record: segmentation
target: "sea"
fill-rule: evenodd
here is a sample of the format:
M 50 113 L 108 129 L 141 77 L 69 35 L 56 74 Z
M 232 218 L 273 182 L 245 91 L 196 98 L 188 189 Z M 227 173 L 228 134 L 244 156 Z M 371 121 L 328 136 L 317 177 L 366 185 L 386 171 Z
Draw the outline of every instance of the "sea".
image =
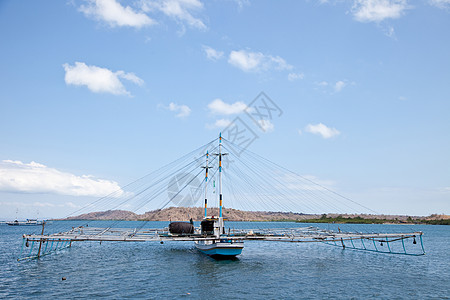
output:
M 368 225 L 305 224 L 282 222 L 228 222 L 226 226 L 232 228 L 271 228 L 315 226 L 321 227 L 340 226 L 340 230 L 367 232 L 403 232 L 422 231 L 426 255 L 420 256 L 395 255 L 360 251 L 318 243 L 294 243 L 246 241 L 243 253 L 233 260 L 216 260 L 197 251 L 192 242 L 107 242 L 74 242 L 71 247 L 38 259 L 18 262 L 22 241 L 22 233 L 39 233 L 41 227 L 12 226 L 0 225 L 0 299 L 91 299 L 96 298 L 115 299 L 288 299 L 450 299 L 450 226 L 428 225 Z M 46 232 L 59 232 L 80 225 L 80 221 L 54 221 L 46 226 Z M 141 226 L 140 222 L 125 221 L 114 224 L 118 227 L 134 228 Z M 147 222 L 144 228 L 164 228 L 169 222 Z M 93 221 L 89 226 L 108 227 L 108 221 Z

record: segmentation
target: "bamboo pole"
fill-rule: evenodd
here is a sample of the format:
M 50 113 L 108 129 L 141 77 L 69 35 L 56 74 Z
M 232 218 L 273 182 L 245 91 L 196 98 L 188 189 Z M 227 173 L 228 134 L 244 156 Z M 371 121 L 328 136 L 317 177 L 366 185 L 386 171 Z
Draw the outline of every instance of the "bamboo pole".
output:
M 37 257 L 38 259 L 40 256 L 40 254 L 42 245 L 43 239 L 41 238 L 39 244 L 38 252 Z M 42 225 L 42 229 L 41 236 L 44 234 L 45 221 L 43 221 Z

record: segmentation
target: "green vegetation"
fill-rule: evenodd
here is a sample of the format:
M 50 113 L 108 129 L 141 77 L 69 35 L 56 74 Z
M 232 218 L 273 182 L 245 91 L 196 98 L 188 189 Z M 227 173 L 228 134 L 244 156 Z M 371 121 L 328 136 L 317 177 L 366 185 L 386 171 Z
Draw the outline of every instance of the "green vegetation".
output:
M 421 220 L 420 224 L 421 223 L 433 225 L 450 225 L 450 219 L 442 219 L 438 220 Z
M 333 217 L 328 217 L 324 214 L 320 217 L 322 218 L 299 220 L 295 222 L 302 223 L 336 223 L 359 224 L 381 224 L 388 223 L 401 224 L 399 223 L 408 224 L 419 224 L 442 225 L 450 225 L 450 219 L 441 219 L 433 220 L 419 219 L 415 219 L 408 217 L 406 221 L 400 221 L 396 218 L 397 219 L 387 219 L 383 218 L 381 219 L 367 218 L 363 218 L 359 216 L 357 217 L 345 217 L 341 216 Z

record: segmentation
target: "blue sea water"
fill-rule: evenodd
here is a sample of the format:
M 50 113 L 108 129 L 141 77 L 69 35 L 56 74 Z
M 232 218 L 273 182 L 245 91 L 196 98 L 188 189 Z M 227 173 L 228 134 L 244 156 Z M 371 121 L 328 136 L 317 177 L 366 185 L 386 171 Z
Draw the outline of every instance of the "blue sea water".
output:
M 314 243 L 245 242 L 243 253 L 235 260 L 215 260 L 198 252 L 192 242 L 167 242 L 162 245 L 156 242 L 129 243 L 111 242 L 75 242 L 72 247 L 36 260 L 17 262 L 22 242 L 22 233 L 37 233 L 41 227 L 0 226 L 0 298 L 15 299 L 40 298 L 44 299 L 87 298 L 197 299 L 219 298 L 242 299 L 400 299 L 450 299 L 450 226 L 412 225 L 352 225 L 348 228 L 342 224 L 343 230 L 350 229 L 367 232 L 424 231 L 425 256 L 409 256 L 382 254 L 358 251 Z M 282 223 L 230 222 L 226 226 L 237 228 L 264 228 L 305 226 L 304 224 Z M 67 230 L 80 222 L 59 221 L 47 226 L 46 230 L 51 232 Z M 148 222 L 145 227 L 160 228 L 167 226 L 168 222 Z M 117 227 L 138 227 L 140 222 L 120 222 Z M 108 222 L 96 221 L 91 226 L 106 226 Z

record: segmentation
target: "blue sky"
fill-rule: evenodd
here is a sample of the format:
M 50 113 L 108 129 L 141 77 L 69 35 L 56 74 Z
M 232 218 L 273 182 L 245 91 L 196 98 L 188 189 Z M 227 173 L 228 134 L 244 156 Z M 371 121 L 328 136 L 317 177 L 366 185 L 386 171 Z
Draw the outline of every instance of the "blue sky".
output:
M 248 148 L 300 174 L 310 176 L 342 194 L 381 213 L 424 215 L 435 213 L 450 213 L 450 34 L 450 0 L 413 1 L 399 0 L 284 1 L 114 0 L 86 1 L 1 1 L 0 6 L 0 202 L 2 218 L 27 217 L 60 217 L 210 141 L 234 119 L 239 116 L 258 136 Z M 258 127 L 245 112 L 262 90 L 282 110 L 281 115 L 265 120 L 264 126 Z

